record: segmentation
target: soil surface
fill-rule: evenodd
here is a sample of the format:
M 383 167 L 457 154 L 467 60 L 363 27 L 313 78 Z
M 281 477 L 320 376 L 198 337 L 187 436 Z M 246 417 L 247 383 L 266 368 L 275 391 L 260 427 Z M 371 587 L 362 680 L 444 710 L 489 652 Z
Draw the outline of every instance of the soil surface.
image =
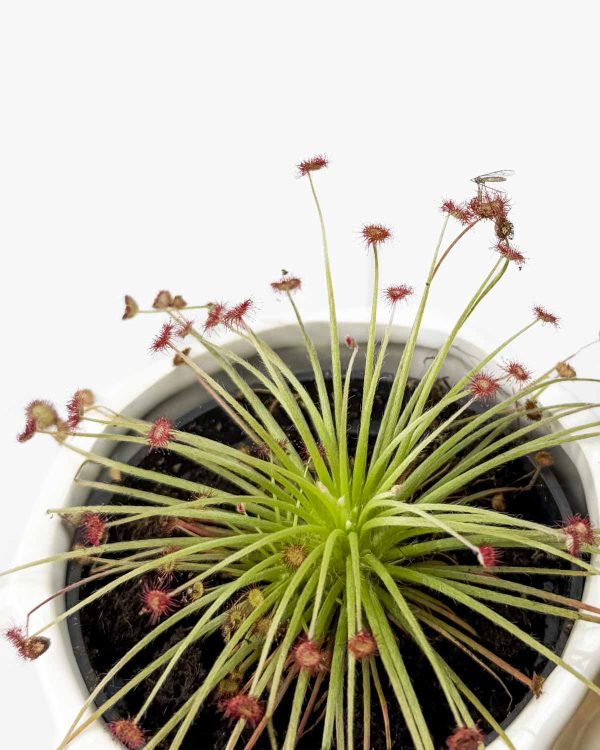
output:
M 134 580 L 87 606 L 69 620 L 74 650 L 89 688 L 149 631 L 148 617 L 140 617 L 141 582 Z M 519 706 L 533 697 L 525 686 L 504 673 L 489 674 L 457 648 L 430 631 L 435 647 L 501 724 Z M 142 723 L 150 733 L 159 728 L 198 686 L 224 644 L 219 632 L 190 648 L 168 678 Z M 453 721 L 427 660 L 410 640 L 399 633 L 399 645 L 438 748 L 445 747 L 445 739 L 453 728 Z M 529 676 L 548 673 L 550 666 L 537 653 L 489 621 L 452 603 L 452 609 L 475 629 L 482 644 Z M 558 653 L 562 650 L 570 627 L 556 618 L 498 605 L 489 605 Z M 553 525 L 562 517 L 544 481 L 540 478 L 530 490 L 506 497 L 507 512 Z M 229 490 L 225 482 L 193 463 L 169 453 L 140 451 L 133 462 L 140 466 Z M 183 750 L 224 749 L 229 729 L 216 708 L 216 699 L 204 706 L 182 746 Z M 241 432 L 217 406 L 189 420 L 181 420 L 178 428 L 234 446 L 244 441 Z M 164 634 L 143 650 L 107 688 L 103 698 L 113 695 L 130 677 L 184 636 L 194 623 L 184 619 L 175 631 Z M 519 460 L 480 480 L 470 489 L 474 492 L 493 487 L 524 485 L 523 475 L 531 472 L 531 464 Z M 395 750 L 412 750 L 413 746 L 392 692 L 383 675 L 383 687 L 389 708 L 392 731 L 392 745 Z M 109 721 L 135 715 L 155 684 L 149 678 L 104 716 Z M 558 567 L 564 563 L 541 552 L 508 549 L 503 556 L 503 565 Z M 111 528 L 110 541 L 166 535 L 164 527 L 157 523 L 127 524 Z M 547 590 L 579 598 L 582 587 L 581 579 L 570 580 L 563 576 L 536 576 L 536 583 Z M 385 738 L 378 701 L 373 697 L 371 748 L 385 750 Z M 358 376 L 351 385 L 349 435 L 357 432 L 362 381 Z M 374 435 L 389 392 L 389 382 L 383 379 L 379 386 L 373 417 Z M 304 750 L 320 747 L 320 723 L 301 738 L 298 747 Z M 89 504 L 127 502 L 122 496 L 91 492 Z M 94 582 L 68 594 L 69 607 L 99 586 Z M 277 405 L 270 404 L 291 441 L 298 441 L 287 420 Z M 289 702 L 284 699 L 276 716 L 275 727 L 285 728 Z M 362 748 L 363 717 L 359 707 L 355 724 L 356 748 Z M 88 570 L 76 564 L 69 566 L 68 582 L 80 579 Z M 149 483 L 129 477 L 123 483 L 142 489 L 154 489 Z M 186 500 L 184 494 L 161 485 L 160 491 Z M 360 708 L 362 691 L 358 669 L 357 704 Z M 446 386 L 440 380 L 433 398 L 438 398 Z M 269 749 L 270 744 L 265 736 L 255 747 Z M 186 581 L 183 573 L 175 574 L 175 586 Z M 314 391 L 313 385 L 307 378 L 306 387 Z M 489 731 L 489 726 L 481 719 L 481 727 Z M 521 581 L 531 583 L 524 575 Z

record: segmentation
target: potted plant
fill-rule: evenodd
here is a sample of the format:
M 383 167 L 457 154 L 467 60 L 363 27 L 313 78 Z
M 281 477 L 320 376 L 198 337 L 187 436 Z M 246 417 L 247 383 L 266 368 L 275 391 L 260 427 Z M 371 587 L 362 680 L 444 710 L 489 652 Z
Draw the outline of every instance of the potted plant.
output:
M 485 352 L 463 337 L 462 328 L 512 267 L 526 261 L 513 243 L 508 198 L 494 186 L 506 176 L 499 173 L 476 179 L 476 193 L 467 203 L 443 202 L 444 222 L 411 329 L 394 326 L 394 311 L 414 293 L 404 282 L 385 288 L 388 322 L 378 326 L 381 292 L 377 257 L 392 233 L 379 223 L 364 226 L 361 233 L 375 265 L 370 321 L 342 320 L 336 309 L 325 227 L 312 176 L 328 164 L 321 155 L 298 165 L 312 192 L 321 225 L 329 310 L 328 321 L 305 322 L 296 300 L 302 281 L 285 270 L 271 288 L 288 300 L 296 324 L 261 331 L 253 325 L 254 301 L 204 304 L 199 325 L 190 319 L 198 308 L 163 290 L 149 311 L 127 296 L 124 319 L 151 312 L 167 317 L 150 348 L 169 355 L 170 374 L 127 390 L 106 406 L 87 389 L 77 390 L 62 417 L 51 403 L 38 400 L 28 405 L 21 443 L 44 433 L 63 444 L 69 457 L 49 482 L 54 498 L 70 496 L 48 512 L 66 521 L 60 533 L 42 540 L 38 559 L 9 571 L 37 571 L 38 605 L 5 635 L 24 659 L 49 661 L 60 711 L 70 710 L 81 689 L 72 671 L 75 661 L 89 692 L 56 748 L 74 747 L 92 732 L 94 748 L 110 747 L 110 735 L 129 750 L 207 746 L 218 748 L 400 748 L 466 750 L 481 748 L 549 748 L 586 689 L 600 693 L 592 681 L 599 662 L 600 593 L 595 580 L 597 477 L 579 444 L 600 434 L 589 404 L 567 397 L 561 383 L 578 381 L 571 352 L 535 377 L 524 364 L 504 357 L 508 346 L 532 329 L 559 324 L 556 315 L 537 304 L 519 332 Z M 497 256 L 448 335 L 422 329 L 423 313 L 440 268 L 454 257 L 459 240 L 481 221 L 493 225 Z M 462 226 L 451 242 L 444 239 L 451 221 Z M 47 633 L 52 625 L 62 633 L 51 646 Z M 53 614 L 38 628 L 40 611 Z

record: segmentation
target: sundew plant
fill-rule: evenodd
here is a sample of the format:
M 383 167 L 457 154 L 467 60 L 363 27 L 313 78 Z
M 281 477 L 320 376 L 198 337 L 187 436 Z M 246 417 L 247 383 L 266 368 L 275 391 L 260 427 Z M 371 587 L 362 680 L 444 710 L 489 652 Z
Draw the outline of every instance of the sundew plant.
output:
M 90 464 L 110 472 L 111 482 L 76 477 L 78 484 L 121 498 L 117 504 L 51 509 L 78 529 L 72 550 L 25 566 L 80 561 L 84 583 L 95 582 L 95 589 L 70 609 L 34 631 L 30 615 L 5 635 L 24 659 L 38 659 L 50 646 L 47 630 L 133 579 L 141 580 L 140 612 L 146 635 L 103 676 L 57 748 L 63 750 L 92 723 L 149 677 L 154 685 L 138 714 L 111 722 L 109 732 L 128 750 L 179 749 L 202 708 L 216 705 L 229 732 L 225 748 L 252 748 L 260 738 L 274 749 L 292 750 L 310 726 L 320 748 L 371 748 L 372 716 L 379 716 L 391 749 L 390 706 L 395 701 L 416 750 L 436 748 L 401 645 L 409 638 L 429 664 L 453 718 L 446 741 L 448 750 L 476 750 L 484 745 L 483 719 L 514 749 L 499 722 L 440 654 L 439 642 L 450 641 L 485 669 L 512 675 L 539 697 L 544 683 L 538 675 L 524 673 L 481 644 L 469 622 L 469 612 L 490 621 L 600 693 L 600 689 L 498 610 L 497 604 L 575 620 L 600 621 L 600 609 L 535 586 L 541 573 L 584 576 L 597 573 L 590 556 L 599 550 L 590 520 L 577 515 L 551 527 L 507 513 L 497 490 L 472 491 L 475 481 L 500 467 L 529 455 L 539 471 L 553 464 L 552 448 L 599 435 L 599 420 L 564 427 L 563 418 L 591 410 L 596 404 L 577 402 L 543 405 L 556 383 L 580 381 L 569 355 L 534 376 L 525 364 L 502 357 L 514 340 L 559 324 L 556 315 L 536 304 L 521 328 L 439 393 L 441 371 L 464 324 L 525 258 L 514 244 L 508 197 L 496 184 L 504 178 L 477 178 L 473 196 L 462 204 L 447 199 L 442 206 L 443 224 L 400 361 L 390 374 L 391 386 L 375 436 L 371 435 L 375 397 L 384 372 L 396 309 L 415 293 L 403 280 L 381 289 L 378 259 L 392 233 L 383 224 L 364 225 L 361 233 L 375 268 L 369 331 L 364 345 L 338 326 L 326 230 L 314 182 L 328 160 L 318 155 L 297 167 L 313 197 L 320 226 L 329 311 L 331 355 L 321 360 L 300 312 L 301 280 L 286 272 L 270 286 L 290 304 L 314 379 L 313 394 L 253 326 L 255 303 L 188 305 L 183 298 L 162 290 L 150 310 L 140 310 L 134 298 L 126 296 L 125 320 L 147 312 L 166 316 L 150 348 L 173 357 L 175 365 L 189 367 L 199 383 L 245 437 L 233 446 L 181 430 L 164 416 L 150 423 L 96 404 L 91 390 L 77 390 L 62 418 L 50 402 L 35 400 L 27 408 L 22 443 L 39 434 L 49 435 Z M 479 224 L 489 224 L 496 252 L 447 339 L 411 388 L 411 372 L 424 312 L 441 267 L 458 259 L 461 238 Z M 217 633 L 223 640 L 205 676 L 156 732 L 145 729 L 145 719 L 165 683 L 192 646 Z M 199 465 L 227 484 L 229 491 L 143 468 L 85 449 L 85 439 L 148 446 L 151 451 L 167 451 Z M 94 703 L 107 685 L 147 646 L 183 621 L 192 624 L 177 641 L 98 706 Z M 516 548 L 546 552 L 558 563 L 556 569 L 502 565 L 503 553 Z M 112 528 L 150 522 L 162 532 L 150 538 L 111 541 Z M 255 364 L 218 343 L 219 331 L 234 332 L 256 350 Z M 347 438 L 352 372 L 361 384 L 358 433 Z M 191 351 L 193 345 L 211 355 L 231 387 L 206 370 Z M 148 480 L 165 492 L 127 488 L 123 477 Z M 515 573 L 528 573 L 529 584 L 515 582 Z M 385 307 L 386 328 L 377 326 Z M 273 402 L 286 419 L 276 418 Z

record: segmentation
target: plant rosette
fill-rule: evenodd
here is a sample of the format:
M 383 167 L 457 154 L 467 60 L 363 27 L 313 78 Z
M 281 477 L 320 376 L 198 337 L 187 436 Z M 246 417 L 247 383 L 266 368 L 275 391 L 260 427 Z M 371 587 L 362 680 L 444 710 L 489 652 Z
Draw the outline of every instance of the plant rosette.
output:
M 337 313 L 324 224 L 311 173 L 328 166 L 324 156 L 300 164 L 300 174 L 308 178 L 321 223 L 329 308 L 326 322 L 304 320 L 294 299 L 302 282 L 286 272 L 270 286 L 289 299 L 296 323 L 258 328 L 251 323 L 253 301 L 203 305 L 205 320 L 197 328 L 186 315 L 197 308 L 163 290 L 146 312 L 127 296 L 124 319 L 150 311 L 168 316 L 150 347 L 170 357 L 101 402 L 89 391 L 76 391 L 63 420 L 51 404 L 39 400 L 28 405 L 21 443 L 46 432 L 67 448 L 50 475 L 41 500 L 67 498 L 52 510 L 69 523 L 62 525 L 37 515 L 21 558 L 55 565 L 23 563 L 15 601 L 37 602 L 22 625 L 7 630 L 8 639 L 24 659 L 36 660 L 63 733 L 56 747 L 108 748 L 113 742 L 99 718 L 147 678 L 156 680 L 139 710 L 108 724 L 112 737 L 131 750 L 152 750 L 162 743 L 179 750 L 204 705 L 215 705 L 228 729 L 227 749 L 253 746 L 263 733 L 272 747 L 292 750 L 308 725 L 318 718 L 317 747 L 369 747 L 375 709 L 386 726 L 385 746 L 392 748 L 390 721 L 394 701 L 414 749 L 478 750 L 484 743 L 483 721 L 500 735 L 488 747 L 521 750 L 550 748 L 588 689 L 600 694 L 593 682 L 600 665 L 600 593 L 596 568 L 598 509 L 597 422 L 591 415 L 596 405 L 574 400 L 569 387 L 581 380 L 572 364 L 576 351 L 534 377 L 523 363 L 505 359 L 513 341 L 537 326 L 555 326 L 559 319 L 539 305 L 521 330 L 500 345 L 479 346 L 464 325 L 511 267 L 526 261 L 514 245 L 506 195 L 478 181 L 476 195 L 465 204 L 443 203 L 446 218 L 412 326 L 396 326 L 393 313 L 414 291 L 403 283 L 380 290 L 378 255 L 392 234 L 380 224 L 364 225 L 362 235 L 375 266 L 371 315 Z M 101 680 L 91 697 L 82 682 L 66 628 L 66 619 L 132 581 L 143 582 L 138 606 L 148 631 Z M 481 222 L 494 224 L 496 260 L 451 331 L 428 329 L 421 325 L 430 289 L 463 235 Z M 501 488 L 511 496 L 532 488 L 550 467 L 564 472 L 576 498 L 572 516 L 549 526 L 503 510 L 497 489 L 476 489 L 477 480 L 521 459 L 533 460 L 523 485 Z M 441 652 L 440 640 L 454 645 L 489 672 L 507 674 L 527 686 L 533 696 L 505 728 L 490 714 Z M 201 681 L 159 729 L 148 731 L 144 720 L 183 654 L 213 633 L 222 633 L 223 645 Z M 544 682 L 536 673 L 526 674 L 480 645 L 467 613 L 490 622 L 556 665 Z M 399 645 L 401 638 L 409 641 L 428 666 L 451 716 L 444 738 L 434 738 Z M 198 383 L 245 439 L 236 447 L 177 429 L 177 419 L 198 400 Z M 503 555 L 515 549 L 548 556 L 551 574 L 586 579 L 581 601 L 509 578 L 519 573 L 535 578 L 538 568 L 503 565 Z M 173 454 L 200 466 L 219 480 L 213 485 L 146 470 L 113 455 L 115 445 Z M 498 611 L 501 606 L 571 621 L 573 630 L 563 650 L 556 653 Z M 118 693 L 96 708 L 93 702 L 136 654 L 185 618 L 195 623 L 151 664 L 123 681 Z M 303 346 L 316 391 L 312 397 L 282 353 Z M 112 542 L 113 528 L 156 522 L 162 530 L 151 536 Z M 354 434 L 349 423 L 353 370 L 360 354 L 361 396 Z M 90 490 L 121 495 L 122 505 L 86 505 Z M 79 560 L 88 573 L 65 590 L 65 566 Z M 374 433 L 371 423 L 383 374 L 391 377 Z M 96 586 L 67 612 L 64 597 L 83 584 Z M 123 474 L 164 485 L 165 492 L 122 484 Z M 454 239 L 443 242 L 450 218 L 463 226 Z M 388 306 L 388 325 L 378 324 L 381 295 Z M 206 353 L 192 353 L 188 340 L 204 347 Z M 290 426 L 272 416 L 276 409 L 285 414 Z M 215 328 L 225 333 L 217 345 L 212 335 Z M 93 467 L 111 472 L 110 484 Z M 432 401 L 432 394 L 443 380 L 445 387 Z

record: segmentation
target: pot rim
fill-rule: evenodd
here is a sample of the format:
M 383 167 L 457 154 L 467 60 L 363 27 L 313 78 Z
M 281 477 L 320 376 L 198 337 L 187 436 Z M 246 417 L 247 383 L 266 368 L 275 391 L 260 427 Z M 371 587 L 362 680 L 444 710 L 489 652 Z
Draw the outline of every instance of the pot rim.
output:
M 519 750 L 549 750 L 587 693 L 587 688 L 562 668 L 556 667 L 545 682 L 543 696 L 529 702 L 505 731 Z M 20 547 L 16 565 L 63 551 L 70 542 L 71 532 L 63 525 L 51 521 L 45 510 L 52 504 L 79 504 L 85 492 L 72 486 L 72 481 L 81 463 L 80 456 L 63 450 L 55 461 L 32 510 L 32 516 Z M 59 741 L 89 695 L 73 654 L 66 623 L 62 622 L 58 629 L 54 628 L 52 648 L 34 666 L 44 688 L 55 722 L 53 733 Z M 99 400 L 121 410 L 138 415 L 145 413 L 162 400 L 194 380 L 189 368 L 173 368 L 170 359 L 166 358 L 123 380 L 116 386 L 99 393 Z M 600 521 L 600 440 L 566 444 L 563 448 L 577 469 L 585 492 L 589 516 L 596 526 Z M 14 576 L 9 589 L 9 602 L 21 602 L 17 611 L 22 611 L 23 598 L 34 603 L 44 599 L 64 585 L 65 564 L 40 566 Z M 578 621 L 574 626 L 563 652 L 563 658 L 590 679 L 594 679 L 600 669 L 600 629 L 593 623 Z M 297 327 L 289 316 L 281 316 L 256 328 L 276 348 L 290 345 L 290 337 L 298 339 Z M 68 746 L 74 750 L 110 750 L 115 745 L 101 722 L 97 721 Z M 465 327 L 453 346 L 455 356 L 483 356 L 492 349 L 479 335 Z M 364 308 L 339 312 L 340 342 L 348 332 L 358 338 L 368 330 Z M 449 329 L 441 320 L 433 321 L 430 313 L 428 324 L 419 333 L 419 345 L 436 347 L 447 337 Z M 329 330 L 328 315 L 316 314 L 304 318 L 309 333 L 324 340 Z M 600 579 L 587 578 L 582 600 L 600 607 Z M 219 341 L 240 354 L 250 351 L 250 345 L 229 332 Z M 390 341 L 403 343 L 406 339 L 411 326 L 394 325 Z M 212 372 L 219 370 L 208 353 L 197 351 L 192 355 Z M 64 611 L 62 596 L 50 603 L 45 611 L 53 619 Z M 553 387 L 553 396 L 573 400 L 573 394 L 561 383 Z M 489 746 L 489 750 L 505 750 L 506 744 L 497 737 Z M 76 438 L 72 444 L 90 446 L 85 438 Z M 109 447 L 101 443 L 102 453 Z

